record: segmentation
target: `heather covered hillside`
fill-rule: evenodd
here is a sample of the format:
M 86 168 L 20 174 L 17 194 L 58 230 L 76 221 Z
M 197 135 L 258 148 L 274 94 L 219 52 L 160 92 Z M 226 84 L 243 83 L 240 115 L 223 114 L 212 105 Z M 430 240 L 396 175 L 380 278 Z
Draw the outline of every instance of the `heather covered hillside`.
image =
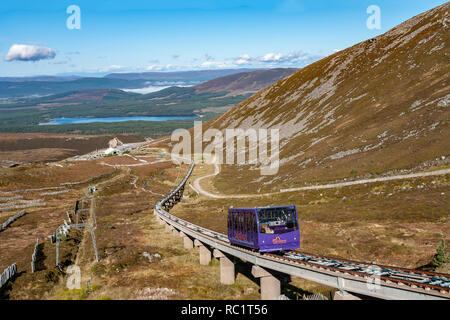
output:
M 241 93 L 256 92 L 276 82 L 293 74 L 298 69 L 290 68 L 276 68 L 278 69 L 258 70 L 250 72 L 244 72 L 210 80 L 195 86 L 196 92 L 221 92 L 226 91 L 233 95 Z
M 226 113 L 206 124 L 203 128 L 213 127 L 223 130 L 227 128 L 280 128 L 280 165 L 279 175 L 262 177 L 257 170 L 248 170 L 235 166 L 223 166 L 216 184 L 231 178 L 234 183 L 227 185 L 226 193 L 233 193 L 244 190 L 259 190 L 274 191 L 285 188 L 300 187 L 312 183 L 362 177 L 378 176 L 398 171 L 416 171 L 434 166 L 447 166 L 450 147 L 449 112 L 450 98 L 450 3 L 446 3 L 407 21 L 376 38 L 365 41 L 327 57 L 298 71 L 290 77 L 279 81 L 254 95 Z

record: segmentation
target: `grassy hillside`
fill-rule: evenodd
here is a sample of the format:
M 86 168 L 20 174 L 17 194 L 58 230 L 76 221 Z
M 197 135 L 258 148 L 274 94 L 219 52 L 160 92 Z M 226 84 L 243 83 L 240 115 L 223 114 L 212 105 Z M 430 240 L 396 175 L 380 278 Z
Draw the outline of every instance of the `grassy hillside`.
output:
M 204 124 L 203 129 L 213 128 L 224 130 L 228 128 L 276 128 L 280 130 L 281 164 L 278 175 L 261 176 L 257 167 L 246 165 L 221 165 L 219 174 L 214 176 L 215 166 L 199 163 L 187 183 L 194 186 L 197 179 L 202 178 L 200 185 L 208 192 L 221 197 L 217 199 L 190 189 L 185 190 L 186 200 L 174 207 L 170 212 L 179 217 L 218 231 L 226 231 L 227 208 L 254 207 L 277 205 L 296 205 L 299 216 L 302 251 L 381 264 L 432 270 L 433 259 L 440 242 L 450 236 L 449 201 L 450 174 L 445 175 L 366 183 L 315 190 L 303 190 L 280 193 L 280 189 L 318 185 L 380 176 L 449 168 L 450 69 L 449 22 L 450 2 L 409 20 L 381 36 L 358 44 L 315 63 L 259 92 L 226 113 Z
M 195 86 L 196 92 L 217 92 L 226 91 L 235 94 L 239 93 L 256 92 L 276 82 L 293 74 L 293 73 L 299 69 L 289 68 L 283 69 L 279 68 L 277 69 L 261 70 L 236 74 L 211 80 Z
M 327 57 L 300 70 L 293 75 L 259 92 L 220 117 L 209 122 L 207 127 L 222 129 L 229 128 L 280 128 L 281 166 L 278 176 L 261 177 L 258 170 L 243 170 L 244 167 L 224 166 L 221 178 L 232 183 L 227 184 L 226 192 L 239 193 L 243 190 L 268 191 L 304 186 L 305 184 L 386 174 L 394 171 L 415 170 L 428 167 L 434 163 L 446 164 L 450 155 L 449 107 L 450 103 L 450 25 L 448 21 L 450 4 L 448 3 L 411 19 L 384 34 Z

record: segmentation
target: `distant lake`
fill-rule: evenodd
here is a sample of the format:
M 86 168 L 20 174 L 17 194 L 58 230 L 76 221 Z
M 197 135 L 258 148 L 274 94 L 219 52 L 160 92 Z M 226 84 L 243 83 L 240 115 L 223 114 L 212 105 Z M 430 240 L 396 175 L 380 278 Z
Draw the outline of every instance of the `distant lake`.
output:
M 186 120 L 195 119 L 199 117 L 195 115 L 189 116 L 142 116 L 120 117 L 93 118 L 57 118 L 53 119 L 49 122 L 45 123 L 41 123 L 38 125 L 54 125 L 77 124 L 81 124 L 98 122 L 107 123 L 119 122 L 132 121 L 139 121 L 160 122 L 174 120 Z

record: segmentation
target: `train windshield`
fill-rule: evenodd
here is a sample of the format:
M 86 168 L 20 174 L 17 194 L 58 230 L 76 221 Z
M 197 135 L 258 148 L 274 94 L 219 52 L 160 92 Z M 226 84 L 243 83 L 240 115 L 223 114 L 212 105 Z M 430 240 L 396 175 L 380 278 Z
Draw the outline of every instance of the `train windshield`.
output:
M 297 216 L 295 209 L 290 207 L 283 208 L 265 208 L 260 210 L 258 214 L 259 223 L 260 229 L 260 233 L 278 234 L 293 231 L 298 229 L 298 225 Z

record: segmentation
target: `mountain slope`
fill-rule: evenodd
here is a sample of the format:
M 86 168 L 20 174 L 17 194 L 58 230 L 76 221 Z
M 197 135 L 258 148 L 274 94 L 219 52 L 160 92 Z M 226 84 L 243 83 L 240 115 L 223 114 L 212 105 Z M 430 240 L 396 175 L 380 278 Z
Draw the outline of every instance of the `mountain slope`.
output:
M 384 34 L 327 57 L 300 70 L 293 75 L 257 93 L 228 112 L 206 124 L 204 128 L 213 127 L 223 130 L 227 128 L 280 128 L 281 167 L 278 176 L 261 177 L 258 170 L 246 170 L 233 166 L 224 166 L 219 180 L 232 179 L 228 191 L 232 193 L 250 189 L 271 191 L 286 188 L 302 186 L 306 183 L 378 175 L 394 170 L 404 170 L 436 164 L 447 163 L 450 149 L 449 128 L 450 82 L 450 2 L 410 19 Z
M 221 92 L 226 91 L 235 94 L 250 92 L 256 92 L 276 82 L 293 74 L 293 73 L 299 69 L 289 68 L 284 69 L 282 68 L 276 68 L 278 69 L 260 70 L 240 73 L 214 79 L 195 86 L 196 92 Z

